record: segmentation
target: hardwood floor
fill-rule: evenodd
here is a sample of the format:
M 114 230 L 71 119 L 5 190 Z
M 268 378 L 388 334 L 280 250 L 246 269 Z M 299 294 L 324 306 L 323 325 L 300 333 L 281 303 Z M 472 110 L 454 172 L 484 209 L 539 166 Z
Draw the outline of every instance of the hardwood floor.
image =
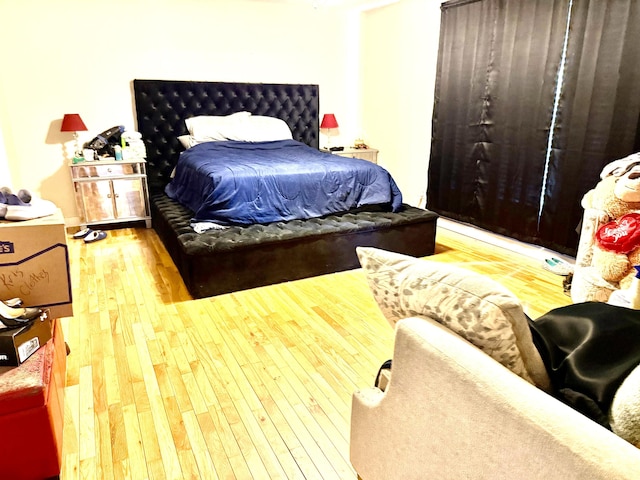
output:
M 70 350 L 66 383 L 62 479 L 270 479 L 274 478 L 341 479 L 357 478 L 349 462 L 349 422 L 352 391 L 371 385 L 380 363 L 392 356 L 393 333 L 370 294 L 361 269 L 204 299 L 191 300 L 174 266 L 153 230 L 140 229 L 111 230 L 106 240 L 90 244 L 69 238 L 75 316 L 61 320 Z M 534 317 L 571 301 L 562 291 L 562 278 L 541 269 L 539 262 L 439 228 L 436 253 L 430 260 L 456 263 L 500 281 L 522 299 L 526 312 Z

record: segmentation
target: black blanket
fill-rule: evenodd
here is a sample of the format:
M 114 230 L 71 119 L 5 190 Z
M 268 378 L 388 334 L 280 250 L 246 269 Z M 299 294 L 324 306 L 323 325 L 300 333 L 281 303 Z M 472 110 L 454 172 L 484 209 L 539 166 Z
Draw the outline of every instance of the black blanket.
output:
M 615 393 L 622 382 L 640 362 L 640 311 L 596 302 L 585 302 L 555 309 L 533 321 L 529 322 L 534 341 L 542 357 L 558 398 L 609 429 L 608 413 Z

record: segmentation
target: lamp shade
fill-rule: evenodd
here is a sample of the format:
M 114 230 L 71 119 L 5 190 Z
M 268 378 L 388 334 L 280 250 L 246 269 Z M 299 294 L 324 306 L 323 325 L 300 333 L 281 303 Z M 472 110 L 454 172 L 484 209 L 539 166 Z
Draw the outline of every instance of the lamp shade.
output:
M 334 114 L 324 114 L 320 127 L 320 128 L 325 129 L 331 129 L 338 128 L 338 123 Z
M 69 132 L 86 131 L 88 130 L 86 126 L 81 118 L 79 114 L 65 114 L 63 118 L 60 131 L 63 132 Z

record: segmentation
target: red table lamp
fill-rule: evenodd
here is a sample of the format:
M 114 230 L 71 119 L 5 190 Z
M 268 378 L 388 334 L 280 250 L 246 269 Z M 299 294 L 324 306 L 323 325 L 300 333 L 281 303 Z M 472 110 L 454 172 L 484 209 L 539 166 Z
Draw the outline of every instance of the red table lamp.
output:
M 65 114 L 62 121 L 61 128 L 60 132 L 74 132 L 75 147 L 74 158 L 78 158 L 82 157 L 82 152 L 79 145 L 78 138 L 78 131 L 86 131 L 88 130 L 86 126 L 81 118 L 79 114 Z
M 332 136 L 338 135 L 338 129 L 339 125 L 334 114 L 330 113 L 328 114 L 324 114 L 320 127 L 321 132 L 327 136 L 327 149 L 330 149 L 331 137 Z

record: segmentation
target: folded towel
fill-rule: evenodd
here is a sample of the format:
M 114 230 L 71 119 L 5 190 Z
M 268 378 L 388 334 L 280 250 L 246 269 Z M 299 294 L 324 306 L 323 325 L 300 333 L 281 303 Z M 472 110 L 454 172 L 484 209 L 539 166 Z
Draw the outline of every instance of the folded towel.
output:
M 23 221 L 48 216 L 54 214 L 57 209 L 56 205 L 52 202 L 34 197 L 31 200 L 30 204 L 16 205 L 6 205 L 6 210 L 4 214 L 4 219 L 12 221 Z M 0 208 L 0 217 L 2 213 Z
M 140 132 L 134 131 L 124 131 L 121 136 L 127 140 L 138 140 L 142 138 L 142 136 Z

